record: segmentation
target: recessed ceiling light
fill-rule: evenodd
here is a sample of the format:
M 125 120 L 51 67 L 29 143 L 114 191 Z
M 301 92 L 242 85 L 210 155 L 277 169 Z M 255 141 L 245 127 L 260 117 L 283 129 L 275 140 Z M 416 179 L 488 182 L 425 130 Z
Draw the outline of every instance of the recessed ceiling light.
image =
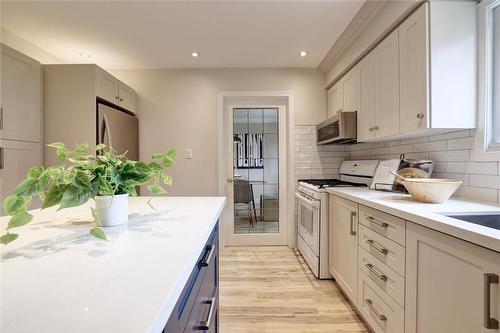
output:
M 87 59 L 91 58 L 91 55 L 87 53 L 83 52 L 79 53 L 80 56 L 84 58 L 88 58 Z
M 305 50 L 301 51 L 299 52 L 301 53 L 299 53 L 301 57 L 305 57 L 307 55 L 307 51 L 303 51 Z
M 195 51 L 194 50 L 191 54 L 192 57 L 197 58 L 199 55 L 199 53 Z

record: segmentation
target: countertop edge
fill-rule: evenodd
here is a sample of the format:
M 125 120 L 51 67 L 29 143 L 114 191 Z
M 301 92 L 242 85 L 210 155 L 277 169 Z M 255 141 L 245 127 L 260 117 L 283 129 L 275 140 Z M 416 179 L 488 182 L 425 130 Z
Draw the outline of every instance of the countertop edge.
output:
M 468 228 L 437 220 L 438 217 L 436 213 L 430 213 L 426 216 L 415 213 L 402 210 L 391 206 L 382 202 L 368 199 L 360 196 L 342 191 L 342 189 L 328 188 L 326 192 L 358 203 L 374 209 L 381 210 L 386 213 L 404 219 L 408 221 L 443 233 L 493 251 L 500 253 L 500 239 L 494 237 L 489 235 L 485 234 L 490 228 L 459 221 L 461 224 L 470 224 L 470 228 Z M 477 231 L 484 230 L 484 233 Z M 436 214 L 435 218 L 431 217 Z M 444 220 L 444 217 L 439 218 Z
M 217 212 L 205 232 L 204 236 L 200 241 L 197 248 L 193 250 L 190 260 L 183 269 L 182 273 L 177 280 L 174 288 L 171 294 L 167 296 L 165 301 L 154 319 L 152 324 L 148 330 L 149 333 L 161 333 L 170 317 L 175 306 L 184 288 L 199 257 L 203 250 L 204 245 L 206 244 L 211 234 L 221 215 L 226 203 L 227 199 L 223 199 Z

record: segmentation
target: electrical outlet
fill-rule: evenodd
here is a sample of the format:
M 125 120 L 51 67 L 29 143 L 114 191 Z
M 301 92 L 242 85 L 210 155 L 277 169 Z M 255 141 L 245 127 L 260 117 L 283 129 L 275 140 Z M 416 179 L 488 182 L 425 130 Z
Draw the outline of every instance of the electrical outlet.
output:
M 192 159 L 193 157 L 192 149 L 186 149 L 186 154 L 185 152 L 186 159 Z

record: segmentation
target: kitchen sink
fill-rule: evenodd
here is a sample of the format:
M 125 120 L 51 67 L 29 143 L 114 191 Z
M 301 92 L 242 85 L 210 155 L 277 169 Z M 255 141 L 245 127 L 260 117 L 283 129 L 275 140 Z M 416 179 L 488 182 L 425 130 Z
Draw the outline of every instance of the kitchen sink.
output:
M 446 215 L 445 216 L 476 224 L 495 229 L 500 230 L 500 212 L 479 212 L 477 213 L 446 213 L 442 215 Z

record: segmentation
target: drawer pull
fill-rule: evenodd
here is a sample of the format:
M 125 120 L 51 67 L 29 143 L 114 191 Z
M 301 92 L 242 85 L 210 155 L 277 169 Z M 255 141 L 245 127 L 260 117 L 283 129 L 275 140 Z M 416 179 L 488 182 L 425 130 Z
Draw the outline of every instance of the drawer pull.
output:
M 356 212 L 351 212 L 350 219 L 350 235 L 356 235 L 356 230 L 354 228 L 354 224 L 356 216 Z
M 378 273 L 374 268 L 372 264 L 367 263 L 365 266 L 367 269 L 381 280 L 385 282 L 388 279 L 386 275 Z
M 203 258 L 200 263 L 201 267 L 205 267 L 209 266 L 212 257 L 215 250 L 215 245 L 208 245 L 206 249 L 205 254 L 203 257 Z
M 193 327 L 194 330 L 207 331 L 210 329 L 210 324 L 214 309 L 215 309 L 216 298 L 214 297 L 213 297 L 208 300 L 202 302 L 202 304 L 208 304 L 210 305 L 210 309 L 209 309 L 207 318 L 205 321 L 201 321 L 197 323 L 198 324 Z
M 387 319 L 387 317 L 385 315 L 381 314 L 374 308 L 373 303 L 371 299 L 364 299 L 365 302 L 373 313 L 377 316 L 379 320 L 384 321 L 388 320 Z
M 497 319 L 490 317 L 491 313 L 491 284 L 499 284 L 499 276 L 495 274 L 490 273 L 486 273 L 484 276 L 484 294 L 485 292 L 484 299 L 484 327 L 488 329 L 499 329 L 499 323 Z
M 379 221 L 372 216 L 367 216 L 366 219 L 375 224 L 383 228 L 388 228 L 388 223 Z
M 376 244 L 373 240 L 367 238 L 366 243 L 369 245 L 374 249 L 380 253 L 386 255 L 388 254 L 388 250 L 384 248 L 383 248 Z

